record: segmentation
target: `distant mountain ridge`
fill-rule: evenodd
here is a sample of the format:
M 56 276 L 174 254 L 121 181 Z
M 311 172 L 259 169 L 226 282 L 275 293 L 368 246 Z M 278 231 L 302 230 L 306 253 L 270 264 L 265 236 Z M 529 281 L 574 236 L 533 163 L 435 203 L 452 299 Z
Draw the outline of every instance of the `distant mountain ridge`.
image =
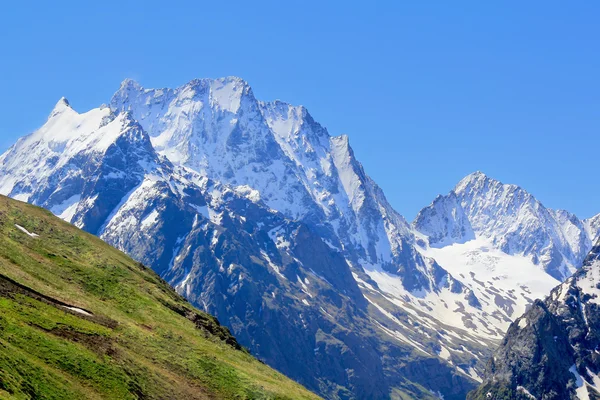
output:
M 446 399 L 462 399 L 483 373 L 483 363 L 511 323 L 536 296 L 542 297 L 559 282 L 550 273 L 565 272 L 591 242 L 584 240 L 598 230 L 596 218 L 584 223 L 565 212 L 544 211 L 537 200 L 479 174 L 465 178 L 449 196 L 439 197 L 410 224 L 389 205 L 384 194 L 356 159 L 346 136 L 332 137 L 302 106 L 256 100 L 249 85 L 238 77 L 199 79 L 175 89 L 146 89 L 130 79 L 123 82 L 108 106 L 78 114 L 62 98 L 42 128 L 20 140 L 0 158 L 0 193 L 44 207 L 147 264 L 197 306 L 217 316 L 245 346 L 274 367 L 328 398 L 388 398 L 392 392 L 422 398 L 438 393 Z M 491 217 L 508 192 L 517 194 L 527 201 L 506 203 L 506 225 L 492 225 Z M 511 232 L 518 237 L 520 230 L 535 244 L 521 248 L 499 239 Z M 532 207 L 540 212 L 527 212 L 532 224 L 509 224 L 517 214 Z M 527 276 L 513 276 L 509 266 L 517 261 Z M 550 251 L 538 241 L 553 238 Z M 579 242 L 570 230 L 584 229 Z
M 531 258 L 534 263 L 542 266 L 547 273 L 559 280 L 564 280 L 576 270 L 592 247 L 592 243 L 598 236 L 597 216 L 587 220 L 581 220 L 567 211 L 549 209 L 527 192 L 516 185 L 506 185 L 479 172 L 466 176 L 447 196 L 439 196 L 432 205 L 422 210 L 416 218 L 413 224 L 416 229 L 429 237 L 429 245 L 436 247 L 443 247 L 449 244 L 460 243 L 477 238 L 489 239 L 497 248 L 508 254 L 520 254 Z
M 415 230 L 423 236 L 423 253 L 434 259 L 450 273 L 472 290 L 477 303 L 473 303 L 488 316 L 485 320 L 495 326 L 502 337 L 509 323 L 520 316 L 535 299 L 545 297 L 552 288 L 568 277 L 578 268 L 598 237 L 597 217 L 582 221 L 568 211 L 547 209 L 540 201 L 523 189 L 515 185 L 504 184 L 478 171 L 463 178 L 449 194 L 437 197 L 432 204 L 420 211 L 412 224 Z

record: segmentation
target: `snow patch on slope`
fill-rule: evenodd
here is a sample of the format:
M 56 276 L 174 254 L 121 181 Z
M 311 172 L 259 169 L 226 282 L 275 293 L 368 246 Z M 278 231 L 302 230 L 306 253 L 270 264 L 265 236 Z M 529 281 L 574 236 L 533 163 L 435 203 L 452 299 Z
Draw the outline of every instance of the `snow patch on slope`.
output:
M 17 224 L 15 224 L 16 229 L 17 228 L 24 233 L 33 238 L 35 238 L 39 237 L 39 235 L 35 233 L 29 232 L 28 230 L 21 226 Z

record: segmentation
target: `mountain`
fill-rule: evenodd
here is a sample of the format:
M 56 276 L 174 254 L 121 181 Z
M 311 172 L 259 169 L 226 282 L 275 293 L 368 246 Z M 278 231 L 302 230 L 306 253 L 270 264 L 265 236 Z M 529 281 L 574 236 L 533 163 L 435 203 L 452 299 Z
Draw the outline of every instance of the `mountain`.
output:
M 468 397 L 472 399 L 587 399 L 600 399 L 600 359 L 598 351 L 600 344 L 600 311 L 599 307 L 600 285 L 600 244 L 596 244 L 583 263 L 582 267 L 571 277 L 555 288 L 544 301 L 537 300 L 528 311 L 511 325 L 503 341 L 487 365 L 485 379 L 482 385 Z
M 0 196 L 0 397 L 8 399 L 44 398 L 49 399 L 168 399 L 267 398 L 314 399 L 318 397 L 252 357 L 215 318 L 194 308 L 152 271 L 96 238 L 62 221 L 45 210 Z
M 433 258 L 446 270 L 471 290 L 488 316 L 487 320 L 503 335 L 509 324 L 525 312 L 535 299 L 543 298 L 557 285 L 573 273 L 598 236 L 597 216 L 588 220 L 581 220 L 567 211 L 547 209 L 540 201 L 523 189 L 515 185 L 504 184 L 479 172 L 466 176 L 448 195 L 437 197 L 432 204 L 420 211 L 413 223 L 413 228 L 423 236 L 421 249 L 424 255 Z
M 39 205 L 148 265 L 194 305 L 216 316 L 256 357 L 322 395 L 331 399 L 396 397 L 462 399 L 480 380 L 487 360 L 509 326 L 537 298 L 545 296 L 583 257 L 600 226 L 598 216 L 583 222 L 567 212 L 547 209 L 524 190 L 512 185 L 504 185 L 480 173 L 467 176 L 448 196 L 440 196 L 410 224 L 396 212 L 355 156 L 347 136 L 332 136 L 304 108 L 280 101 L 264 102 L 256 99 L 250 86 L 238 77 L 196 79 L 176 89 L 147 89 L 130 79 L 123 82 L 108 105 L 79 114 L 62 98 L 41 128 L 16 142 L 0 159 L 0 193 Z
M 177 89 L 144 89 L 131 80 L 126 80 L 111 101 L 111 108 L 117 112 L 130 112 L 149 135 L 158 153 L 165 156 L 173 163 L 184 166 L 209 178 L 232 187 L 247 186 L 258 192 L 262 201 L 270 208 L 278 211 L 290 219 L 299 220 L 311 225 L 335 247 L 340 249 L 355 263 L 379 265 L 392 273 L 402 275 L 409 290 L 429 289 L 438 283 L 412 245 L 414 239 L 409 224 L 388 203 L 380 188 L 367 176 L 354 156 L 346 136 L 330 137 L 327 131 L 313 119 L 304 107 L 295 107 L 279 101 L 268 103 L 258 101 L 247 83 L 239 78 L 230 77 L 215 80 L 203 79 L 195 80 Z
M 351 150 L 347 137 L 331 137 L 304 109 L 279 102 L 264 103 L 255 99 L 249 86 L 239 78 L 195 80 L 177 89 L 144 89 L 132 81 L 124 81 L 110 105 L 79 114 L 62 98 L 42 128 L 21 139 L 0 158 L 0 193 L 41 206 L 148 265 L 194 305 L 218 317 L 250 351 L 271 366 L 328 398 L 375 398 L 403 397 L 461 399 L 473 388 L 493 341 L 466 330 L 462 322 L 457 326 L 439 320 L 429 312 L 439 293 L 465 303 L 473 296 L 462 284 L 417 249 L 415 236 L 409 224 L 388 204 L 380 188 L 367 176 Z M 424 292 L 434 296 L 425 301 Z
M 280 101 L 262 102 L 255 99 L 246 81 L 230 77 L 215 80 L 207 79 L 195 80 L 177 89 L 145 89 L 131 80 L 125 81 L 109 103 L 115 112 L 130 112 L 148 134 L 158 152 L 174 162 L 213 180 L 233 187 L 248 186 L 257 192 L 267 207 L 279 211 L 287 218 L 303 222 L 344 256 L 367 299 L 379 306 L 409 318 L 409 310 L 419 318 L 433 321 L 421 324 L 442 337 L 452 353 L 456 346 L 451 335 L 443 333 L 449 328 L 473 333 L 457 335 L 468 341 L 473 354 L 467 363 L 459 346 L 458 357 L 467 374 L 476 376 L 477 359 L 490 340 L 499 339 L 503 333 L 487 321 L 488 317 L 471 304 L 479 304 L 474 293 L 432 259 L 423 255 L 417 244 L 418 239 L 407 221 L 391 207 L 381 189 L 368 176 L 354 155 L 347 136 L 332 137 L 302 106 L 294 106 Z M 400 332 L 413 340 L 404 341 L 420 350 L 413 342 L 423 340 L 407 325 L 398 327 Z M 442 347 L 436 346 L 431 352 L 446 354 Z M 398 325 L 397 321 L 384 318 L 386 324 Z
M 560 281 L 570 276 L 581 263 L 592 246 L 592 240 L 597 236 L 598 230 L 593 221 L 583 221 L 567 211 L 549 209 L 527 191 L 515 185 L 504 184 L 478 171 L 466 177 L 447 195 L 436 198 L 432 205 L 422 210 L 413 222 L 416 229 L 429 237 L 429 246 L 438 248 L 475 239 L 485 240 L 508 255 L 521 255 L 531 259 L 534 264 L 539 265 L 550 275 Z

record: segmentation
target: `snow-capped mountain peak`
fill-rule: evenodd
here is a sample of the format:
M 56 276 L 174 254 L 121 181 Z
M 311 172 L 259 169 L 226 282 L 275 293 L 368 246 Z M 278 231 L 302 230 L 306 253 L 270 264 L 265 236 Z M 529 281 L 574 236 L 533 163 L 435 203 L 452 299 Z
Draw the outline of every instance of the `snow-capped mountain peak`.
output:
M 430 206 L 425 208 L 419 212 L 413 225 L 417 227 L 418 231 L 427 236 L 429 245 L 433 247 L 443 247 L 449 244 L 456 243 L 462 243 L 474 239 L 475 235 L 467 216 L 464 211 L 458 197 L 453 190 L 446 196 L 438 195 Z
M 415 230 L 424 236 L 423 254 L 436 260 L 439 264 L 471 289 L 479 300 L 483 310 L 494 317 L 487 320 L 502 331 L 536 299 L 545 296 L 551 288 L 568 277 L 580 265 L 595 239 L 593 220 L 581 221 L 574 215 L 565 211 L 548 209 L 532 195 L 517 185 L 505 184 L 478 171 L 463 178 L 449 194 L 436 197 L 432 204 L 420 211 L 412 225 Z
M 304 134 L 303 140 L 306 145 L 311 146 L 311 142 L 325 140 L 329 137 L 327 130 L 315 121 L 305 107 L 301 105 L 295 106 L 280 100 L 276 100 L 272 102 L 260 102 L 261 108 L 264 116 L 272 131 L 283 140 L 287 141 L 291 140 L 295 137 L 302 135 L 303 128 L 306 128 Z
M 21 146 L 25 143 L 36 143 L 42 146 L 49 146 L 55 150 L 62 148 L 62 152 L 70 149 L 73 153 L 94 147 L 97 151 L 105 149 L 118 137 L 119 131 L 106 126 L 110 122 L 118 117 L 121 125 L 134 123 L 133 119 L 125 114 L 117 116 L 106 106 L 101 106 L 80 114 L 71 107 L 67 99 L 62 97 L 56 104 L 44 125 L 22 140 Z
M 67 110 L 72 110 L 72 109 L 68 101 L 65 97 L 61 97 L 56 104 L 50 114 L 48 118 L 52 118 L 66 111 Z
M 272 147 L 273 137 L 264 126 L 258 103 L 249 86 L 243 79 L 233 77 L 216 79 L 197 79 L 175 89 L 146 89 L 133 84 L 122 85 L 111 100 L 111 108 L 116 112 L 130 110 L 152 139 L 155 148 L 174 162 L 186 165 L 199 171 L 222 166 L 223 173 L 234 173 L 229 169 L 241 167 L 234 160 L 220 158 L 221 162 L 209 167 L 211 157 L 221 157 L 223 152 L 235 148 L 239 150 L 246 149 L 249 154 L 240 154 L 246 157 L 250 155 L 261 156 Z
M 487 197 L 490 202 L 505 202 L 516 195 L 520 197 L 519 202 L 526 202 L 534 198 L 530 194 L 516 185 L 512 184 L 505 184 L 491 177 L 480 171 L 477 171 L 468 175 L 459 182 L 452 191 L 460 198 L 479 197 Z
M 135 80 L 130 78 L 126 78 L 121 82 L 119 91 L 123 91 L 129 89 L 127 88 L 136 89 L 140 89 L 141 85 Z
M 468 237 L 452 233 L 473 230 L 473 238 L 485 239 L 507 254 L 518 254 L 530 257 L 535 264 L 539 264 L 551 275 L 557 279 L 562 280 L 569 276 L 581 262 L 591 247 L 593 238 L 588 235 L 593 229 L 586 228 L 586 224 L 575 216 L 564 211 L 548 209 L 530 193 L 515 184 L 505 184 L 478 171 L 462 179 L 450 194 L 437 199 L 432 205 L 421 211 L 413 224 L 417 230 L 429 236 L 432 244 L 441 243 L 447 244 L 464 242 Z M 447 207 L 446 211 L 440 213 L 440 204 L 452 203 L 454 207 Z M 446 227 L 452 225 L 455 231 L 447 232 L 439 227 Z
M 130 85 L 121 88 L 112 99 L 111 106 L 115 112 L 129 110 L 149 134 L 156 150 L 175 164 L 183 165 L 212 179 L 233 186 L 247 186 L 259 192 L 262 200 L 271 207 L 292 218 L 310 221 L 332 235 L 331 243 L 342 248 L 359 252 L 370 262 L 390 262 L 403 243 L 406 248 L 414 241 L 411 230 L 405 220 L 391 208 L 380 190 L 368 177 L 355 159 L 346 137 L 332 138 L 324 127 L 317 123 L 303 106 L 294 106 L 281 101 L 260 102 L 255 98 L 249 85 L 241 78 L 228 77 L 217 79 L 201 79 L 192 81 L 176 89 L 144 89 Z
M 0 176 L 0 193 L 22 200 L 42 205 L 68 221 L 73 217 L 77 208 L 81 193 L 90 182 L 89 174 L 97 168 L 101 168 L 106 157 L 126 157 L 125 143 L 131 143 L 129 149 L 139 155 L 139 161 L 149 165 L 156 160 L 149 138 L 129 113 L 114 114 L 108 107 L 99 107 L 83 113 L 79 113 L 72 109 L 65 100 L 61 98 L 44 126 L 20 140 L 3 155 L 0 161 L 3 172 Z M 135 168 L 131 165 L 127 168 L 124 163 L 121 171 L 114 170 L 107 172 L 107 179 L 128 177 L 134 174 Z M 113 149 L 118 149 L 118 154 L 114 155 Z
M 487 180 L 492 180 L 486 174 L 478 170 L 466 176 L 462 179 L 458 183 L 453 190 L 455 192 L 460 192 L 464 190 L 470 186 L 475 186 L 484 182 Z

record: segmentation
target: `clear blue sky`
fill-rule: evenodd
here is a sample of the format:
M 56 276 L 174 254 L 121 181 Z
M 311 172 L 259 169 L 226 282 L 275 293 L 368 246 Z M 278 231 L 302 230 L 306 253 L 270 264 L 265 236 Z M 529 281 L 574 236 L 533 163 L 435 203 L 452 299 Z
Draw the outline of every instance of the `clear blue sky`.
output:
M 266 100 L 280 99 L 305 106 L 333 135 L 348 134 L 355 153 L 398 211 L 410 219 L 439 193 L 447 193 L 463 176 L 478 169 L 505 182 L 520 184 L 548 206 L 567 209 L 585 218 L 600 212 L 598 173 L 600 133 L 600 3 L 552 1 L 503 2 L 479 1 L 337 2 L 278 2 L 168 2 L 138 1 L 15 2 L 0 5 L 0 151 L 42 124 L 56 101 L 64 95 L 79 112 L 107 103 L 124 78 L 131 77 L 148 87 L 178 86 L 195 77 L 241 76 L 251 84 L 257 97 Z

